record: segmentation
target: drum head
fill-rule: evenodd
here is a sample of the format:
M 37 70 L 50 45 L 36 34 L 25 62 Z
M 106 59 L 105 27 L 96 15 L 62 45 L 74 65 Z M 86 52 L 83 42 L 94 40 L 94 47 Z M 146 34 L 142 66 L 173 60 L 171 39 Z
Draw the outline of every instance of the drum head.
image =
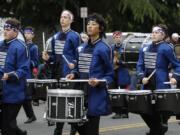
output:
M 128 95 L 142 95 L 151 94 L 152 93 L 151 90 L 135 90 L 133 91 L 128 91 Z
M 108 92 L 110 94 L 127 94 L 129 92 L 127 90 L 123 89 L 109 89 Z
M 180 89 L 158 89 L 153 92 L 155 93 L 180 93 Z
M 48 89 L 47 92 L 48 95 L 59 96 L 57 97 L 61 96 L 59 97 L 63 96 L 67 97 L 66 96 L 68 97 L 69 96 L 79 96 L 84 95 L 84 92 L 81 90 L 67 89 Z

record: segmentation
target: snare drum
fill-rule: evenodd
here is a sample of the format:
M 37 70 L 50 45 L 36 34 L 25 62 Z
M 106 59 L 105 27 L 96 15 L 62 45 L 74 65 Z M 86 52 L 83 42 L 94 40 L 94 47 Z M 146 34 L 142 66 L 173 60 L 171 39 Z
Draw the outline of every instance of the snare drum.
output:
M 111 89 L 109 90 L 108 91 L 110 99 L 112 108 L 113 107 L 127 107 L 126 96 L 128 92 L 126 91 L 128 90 L 120 89 Z
M 36 88 L 35 93 L 35 98 L 37 99 L 41 99 L 46 100 L 47 94 L 47 89 L 56 89 L 58 86 L 58 81 L 55 79 L 37 79 L 35 83 L 35 90 Z
M 79 122 L 81 121 L 84 114 L 83 111 L 84 107 L 84 95 L 83 91 L 79 90 L 67 89 L 48 89 L 47 94 L 48 107 L 47 116 L 47 120 L 57 122 Z
M 128 111 L 133 113 L 144 114 L 151 114 L 152 112 L 152 92 L 149 90 L 136 90 L 134 91 L 129 91 L 127 97 L 128 107 Z
M 176 114 L 180 114 L 180 89 L 161 89 L 154 91 L 154 93 L 156 102 L 155 107 L 156 111 L 163 113 L 172 115 Z

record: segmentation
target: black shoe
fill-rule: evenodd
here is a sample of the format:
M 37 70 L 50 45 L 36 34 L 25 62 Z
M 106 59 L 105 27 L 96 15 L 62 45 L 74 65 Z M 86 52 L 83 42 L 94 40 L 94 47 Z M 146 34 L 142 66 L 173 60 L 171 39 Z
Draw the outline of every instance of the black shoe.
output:
M 19 130 L 15 132 L 17 133 L 15 134 L 20 135 L 27 135 L 27 131 Z
M 27 135 L 27 131 L 23 131 L 21 135 Z
M 114 119 L 120 119 L 121 118 L 121 114 L 116 114 L 111 118 Z
M 23 123 L 27 124 L 30 123 L 34 121 L 36 121 L 36 117 L 34 116 L 30 118 L 28 118 L 28 120 Z
M 121 114 L 121 118 L 129 118 L 128 114 Z
M 166 124 L 162 124 L 162 132 L 163 134 L 167 132 L 168 130 L 168 125 Z
M 76 135 L 77 130 L 76 129 L 71 127 L 70 134 L 71 135 Z

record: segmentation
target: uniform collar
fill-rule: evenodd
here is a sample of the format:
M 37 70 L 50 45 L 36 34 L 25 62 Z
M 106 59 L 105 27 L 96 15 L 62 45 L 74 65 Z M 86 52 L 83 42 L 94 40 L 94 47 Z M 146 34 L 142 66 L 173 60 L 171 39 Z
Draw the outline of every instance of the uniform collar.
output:
M 90 41 L 92 45 L 94 45 L 102 39 L 100 38 L 96 39 L 96 40 L 92 42 L 89 40 Z
M 152 44 L 157 45 L 158 45 L 164 42 L 163 40 L 161 41 L 159 41 L 155 43 Z
M 14 41 L 15 40 L 17 39 L 15 38 L 12 39 L 5 42 L 8 44 Z
M 27 41 L 26 44 L 32 44 L 34 42 L 30 41 Z
M 70 28 L 62 32 L 66 34 L 67 33 L 72 30 Z
M 119 48 L 123 45 L 121 43 L 117 43 L 116 45 L 115 43 L 115 48 Z

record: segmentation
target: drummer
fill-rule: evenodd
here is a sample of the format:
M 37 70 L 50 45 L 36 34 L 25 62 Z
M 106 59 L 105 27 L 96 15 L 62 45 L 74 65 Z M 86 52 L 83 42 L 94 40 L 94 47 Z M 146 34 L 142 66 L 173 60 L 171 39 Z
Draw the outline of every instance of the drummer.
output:
M 51 47 L 52 53 L 51 51 L 50 56 L 47 51 L 44 51 L 42 54 L 42 58 L 49 64 L 53 62 L 52 75 L 53 75 L 52 78 L 55 79 L 63 78 L 68 74 L 69 74 L 74 67 L 75 67 L 76 61 L 74 61 L 75 56 L 76 52 L 76 48 L 79 46 L 80 42 L 80 38 L 79 34 L 71 29 L 71 24 L 73 21 L 74 17 L 71 11 L 67 10 L 63 10 L 60 17 L 60 22 L 61 28 L 62 30 L 56 33 L 51 39 Z M 62 134 L 62 130 L 64 123 L 57 123 L 54 131 L 54 135 L 60 135 Z
M 165 42 L 165 40 L 168 35 L 168 30 L 166 26 L 167 25 L 160 24 L 152 27 L 152 42 L 153 43 L 148 46 L 141 49 L 140 52 L 138 61 L 137 66 L 138 77 L 140 78 L 140 81 L 143 85 L 143 89 L 148 89 L 152 90 L 159 89 L 170 89 L 170 85 L 168 84 L 164 84 L 164 82 L 166 82 L 170 81 L 172 84 L 176 84 L 180 79 L 180 63 L 177 59 L 174 53 L 172 45 L 167 42 Z M 146 134 L 149 135 L 164 135 L 168 128 L 167 125 L 168 117 L 166 116 L 162 116 L 154 111 L 151 115 L 145 114 L 141 114 L 141 116 L 146 123 L 149 128 L 150 128 L 150 132 Z M 171 64 L 174 69 L 174 74 L 173 72 L 172 78 L 169 79 L 168 75 L 169 71 L 168 70 L 168 66 Z M 150 75 L 154 75 L 151 78 Z
M 73 73 L 67 76 L 69 79 L 73 79 L 75 77 L 75 73 L 80 76 L 81 79 L 89 79 L 89 83 L 84 85 L 84 88 L 86 87 L 86 90 L 84 89 L 87 93 L 87 115 L 88 121 L 86 122 L 81 126 L 77 126 L 78 131 L 80 135 L 99 135 L 99 130 L 100 116 L 105 115 L 107 115 L 111 113 L 111 108 L 108 97 L 109 97 L 107 91 L 107 85 L 111 83 L 113 80 L 113 75 L 112 56 L 112 52 L 111 47 L 102 40 L 103 37 L 105 37 L 105 29 L 106 27 L 105 22 L 102 16 L 98 14 L 94 13 L 88 17 L 87 26 L 87 33 L 89 37 L 89 39 L 88 43 L 85 43 L 81 45 L 78 49 L 78 63 L 77 72 L 74 71 L 74 75 Z M 102 83 L 97 80 L 99 79 L 103 79 L 107 82 Z
M 110 46 L 112 46 L 112 50 L 114 55 L 113 60 L 114 76 L 114 82 L 111 89 L 119 89 L 117 88 L 124 89 L 128 89 L 128 88 L 130 84 L 130 77 L 127 67 L 126 69 L 126 65 L 122 63 L 122 59 L 121 56 L 123 52 L 122 41 L 122 32 L 120 31 L 115 31 L 113 34 L 113 36 L 114 44 Z M 128 108 L 114 107 L 113 106 L 112 111 L 116 113 L 115 114 L 112 118 L 114 119 L 123 118 L 128 118 L 128 114 L 127 109 Z

